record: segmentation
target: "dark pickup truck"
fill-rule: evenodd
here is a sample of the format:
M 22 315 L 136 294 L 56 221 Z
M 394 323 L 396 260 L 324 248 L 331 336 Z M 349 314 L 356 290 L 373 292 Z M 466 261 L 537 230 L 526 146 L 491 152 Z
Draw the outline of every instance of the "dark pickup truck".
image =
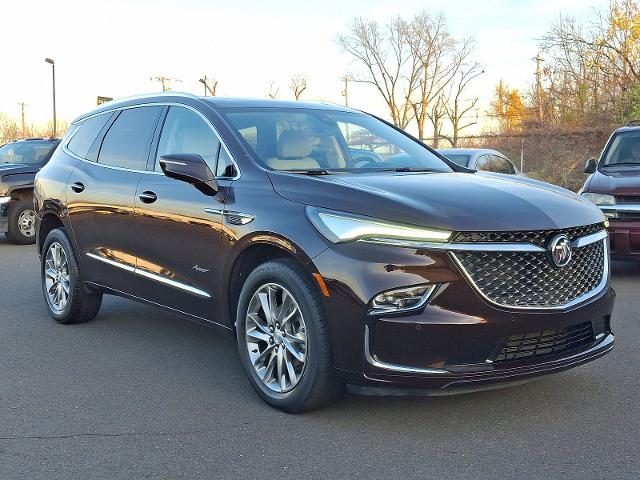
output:
M 604 213 L 609 221 L 611 252 L 614 257 L 640 260 L 640 122 L 635 121 L 616 130 L 609 139 L 599 160 L 591 159 L 587 161 L 585 172 L 590 174 L 582 190 L 582 195 L 597 205 Z
M 29 138 L 8 143 L 0 147 L 0 233 L 4 233 L 9 241 L 16 244 L 31 244 L 35 242 L 35 213 L 33 203 L 33 190 L 35 177 L 38 171 L 48 162 L 59 143 L 60 139 Z

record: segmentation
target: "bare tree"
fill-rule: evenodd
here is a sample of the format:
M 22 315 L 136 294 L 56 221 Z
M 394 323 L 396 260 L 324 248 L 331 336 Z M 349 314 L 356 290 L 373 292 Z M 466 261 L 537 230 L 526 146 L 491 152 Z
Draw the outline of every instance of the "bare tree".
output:
M 419 138 L 423 139 L 425 135 L 425 126 L 427 119 L 440 117 L 441 112 L 436 111 L 442 108 L 441 96 L 459 68 L 461 56 L 456 53 L 457 42 L 448 31 L 444 17 L 440 15 L 434 17 L 425 11 L 421 11 L 413 20 L 410 27 L 410 34 L 408 38 L 413 56 L 419 68 L 418 85 L 416 92 L 416 99 L 412 104 L 418 131 Z M 462 48 L 466 48 L 467 43 L 471 40 L 464 40 Z
M 448 118 L 451 123 L 452 131 L 451 137 L 445 137 L 455 149 L 458 145 L 458 142 L 461 131 L 469 127 L 478 123 L 478 116 L 477 111 L 474 117 L 470 118 L 467 115 L 474 110 L 479 100 L 479 97 L 465 98 L 469 86 L 472 81 L 484 73 L 483 68 L 477 61 L 468 59 L 473 49 L 470 45 L 469 47 L 459 50 L 459 65 L 458 70 L 450 86 L 444 106 Z
M 622 120 L 628 110 L 636 85 L 640 84 L 640 30 L 637 25 L 640 14 L 640 3 L 636 0 L 613 0 L 606 11 L 596 13 L 591 21 L 582 24 L 572 17 L 561 15 L 539 42 L 545 56 L 544 91 L 535 99 L 543 113 L 546 121 L 558 124 L 569 124 L 594 125 Z
M 275 86 L 275 81 L 271 81 L 269 88 L 269 90 L 267 94 L 269 98 L 273 99 L 277 98 L 279 91 L 279 87 Z
M 307 77 L 301 74 L 298 74 L 291 77 L 290 88 L 294 95 L 295 100 L 299 100 L 302 94 L 307 88 Z
M 429 109 L 426 112 L 426 116 L 430 121 L 433 129 L 432 138 L 432 148 L 439 148 L 439 141 L 442 136 L 442 129 L 446 115 L 446 100 L 442 94 L 436 100 L 431 102 L 428 106 Z
M 383 98 L 388 108 L 393 123 L 400 128 L 406 128 L 413 116 L 413 110 L 410 98 L 417 85 L 417 63 L 409 43 L 410 25 L 400 17 L 395 17 L 386 24 L 382 25 L 374 21 L 369 21 L 362 18 L 355 18 L 347 33 L 338 35 L 337 40 L 338 45 L 355 59 L 364 69 L 366 74 L 362 76 L 354 76 L 352 81 L 373 85 Z

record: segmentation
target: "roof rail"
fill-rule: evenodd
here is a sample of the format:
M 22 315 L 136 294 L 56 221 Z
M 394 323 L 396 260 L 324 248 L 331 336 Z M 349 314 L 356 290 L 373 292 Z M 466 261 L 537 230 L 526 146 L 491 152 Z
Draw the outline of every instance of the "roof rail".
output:
M 625 126 L 640 126 L 640 119 L 633 119 L 635 120 L 631 120 L 625 123 Z

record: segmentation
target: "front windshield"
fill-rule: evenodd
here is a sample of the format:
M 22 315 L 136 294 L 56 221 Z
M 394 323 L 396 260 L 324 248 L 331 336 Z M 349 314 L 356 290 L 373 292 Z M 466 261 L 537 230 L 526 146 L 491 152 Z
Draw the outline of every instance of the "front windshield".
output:
M 604 167 L 640 167 L 640 131 L 630 131 L 617 133 L 610 144 L 600 165 Z
M 0 164 L 38 164 L 43 162 L 49 153 L 56 145 L 48 141 L 21 141 L 7 144 L 0 148 Z
M 358 113 L 324 110 L 289 108 L 269 108 L 232 108 L 221 110 L 229 122 L 263 165 L 276 170 L 295 171 L 358 172 L 386 170 L 423 170 L 443 172 L 452 172 L 450 167 L 425 147 L 373 117 Z
M 446 158 L 457 164 L 461 166 L 466 167 L 470 164 L 469 163 L 471 157 L 470 155 L 458 154 L 452 154 L 444 152 L 441 152 Z

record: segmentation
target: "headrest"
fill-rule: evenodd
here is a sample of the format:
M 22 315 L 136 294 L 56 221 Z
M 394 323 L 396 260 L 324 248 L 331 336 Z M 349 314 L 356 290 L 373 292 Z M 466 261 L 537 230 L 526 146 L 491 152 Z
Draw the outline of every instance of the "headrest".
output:
M 277 147 L 277 156 L 281 158 L 301 158 L 308 157 L 312 151 L 313 147 L 312 143 L 313 139 L 310 134 L 297 130 L 284 130 L 281 134 L 278 140 Z

